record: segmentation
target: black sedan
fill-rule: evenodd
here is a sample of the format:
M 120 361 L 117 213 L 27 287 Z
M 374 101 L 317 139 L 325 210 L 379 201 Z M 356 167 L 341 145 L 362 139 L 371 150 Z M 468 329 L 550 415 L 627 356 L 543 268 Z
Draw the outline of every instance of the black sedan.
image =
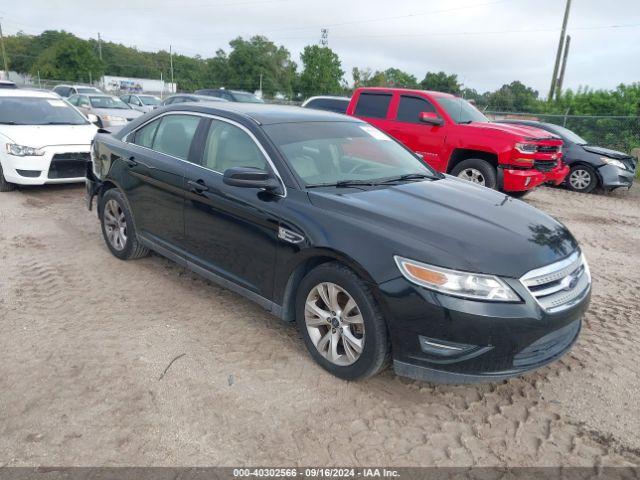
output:
M 548 131 L 560 137 L 563 141 L 563 160 L 571 169 L 566 179 L 566 186 L 573 191 L 588 193 L 599 187 L 606 191 L 622 187 L 631 188 L 635 176 L 636 160 L 630 155 L 609 149 L 588 144 L 588 142 L 572 131 L 558 125 L 542 122 L 526 120 L 500 120 L 501 123 L 519 124 L 531 126 Z
M 145 256 L 150 249 L 252 300 L 286 321 L 296 322 L 312 357 L 324 368 L 339 377 L 351 380 L 366 378 L 382 370 L 392 358 L 396 373 L 430 381 L 459 383 L 503 379 L 534 369 L 561 357 L 577 339 L 590 296 L 592 278 L 577 242 L 561 223 L 525 203 L 495 191 L 437 173 L 395 140 L 359 119 L 321 111 L 291 107 L 233 103 L 197 104 L 161 108 L 130 124 L 115 135 L 96 135 L 87 183 L 88 206 L 98 196 L 98 214 L 106 244 L 115 257 L 126 260 Z

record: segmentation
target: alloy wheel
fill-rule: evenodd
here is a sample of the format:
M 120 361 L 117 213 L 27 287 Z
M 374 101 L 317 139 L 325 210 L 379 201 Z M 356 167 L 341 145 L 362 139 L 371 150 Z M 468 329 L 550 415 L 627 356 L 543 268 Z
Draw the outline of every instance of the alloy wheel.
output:
M 485 186 L 485 178 L 483 174 L 478 169 L 472 168 L 466 168 L 458 173 L 458 178 L 472 182 L 480 185 Z
M 125 214 L 120 205 L 115 200 L 111 199 L 104 206 L 103 218 L 106 235 L 112 247 L 118 251 L 124 250 L 127 242 L 127 227 Z
M 316 285 L 308 294 L 305 305 L 305 323 L 311 341 L 321 355 L 330 362 L 339 366 L 347 366 L 356 362 L 363 352 L 365 337 L 364 321 L 361 310 L 351 295 L 341 287 L 333 283 L 326 282 Z
M 569 181 L 571 186 L 576 190 L 583 190 L 587 188 L 591 184 L 592 180 L 592 176 L 588 171 L 581 169 L 576 169 L 571 172 L 569 177 Z

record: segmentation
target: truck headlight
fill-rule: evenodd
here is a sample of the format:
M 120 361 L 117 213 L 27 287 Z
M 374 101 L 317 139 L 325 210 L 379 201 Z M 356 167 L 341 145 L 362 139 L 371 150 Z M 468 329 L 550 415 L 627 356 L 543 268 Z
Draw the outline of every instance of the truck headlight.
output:
M 538 145 L 536 144 L 524 143 L 516 143 L 515 145 L 515 149 L 520 152 L 523 153 L 531 154 L 536 153 L 538 149 Z
M 394 256 L 395 261 L 403 276 L 411 282 L 426 288 L 450 295 L 478 300 L 509 302 L 520 301 L 518 295 L 502 280 L 496 276 L 457 271 L 434 266 L 411 260 L 398 256 Z
M 14 144 L 6 143 L 6 152 L 10 155 L 23 157 L 26 156 L 44 156 L 44 151 L 40 149 L 32 147 L 25 146 Z
M 607 164 L 615 166 L 622 169 L 626 169 L 626 167 L 624 163 L 619 160 L 614 159 L 607 157 L 600 157 L 601 160 Z

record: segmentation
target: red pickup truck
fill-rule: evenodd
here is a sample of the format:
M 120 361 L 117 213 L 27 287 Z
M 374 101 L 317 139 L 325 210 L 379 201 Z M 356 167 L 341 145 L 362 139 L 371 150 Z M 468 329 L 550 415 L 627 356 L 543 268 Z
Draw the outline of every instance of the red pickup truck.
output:
M 404 144 L 423 158 L 426 163 L 439 171 L 519 196 L 541 184 L 549 183 L 557 185 L 563 182 L 570 169 L 562 162 L 562 141 L 546 131 L 530 127 L 493 123 L 467 101 L 449 94 L 437 92 L 391 88 L 360 88 L 355 91 L 345 113 L 369 122 Z

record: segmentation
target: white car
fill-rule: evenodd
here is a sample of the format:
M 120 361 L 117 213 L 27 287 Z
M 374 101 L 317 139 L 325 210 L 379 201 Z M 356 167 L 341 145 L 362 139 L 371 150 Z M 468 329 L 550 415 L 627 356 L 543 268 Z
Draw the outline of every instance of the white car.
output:
M 39 185 L 57 183 L 84 182 L 86 174 L 86 166 L 90 159 L 90 147 L 97 128 L 81 113 L 57 95 L 50 92 L 46 92 L 17 89 L 0 89 L 0 192 L 13 190 L 16 185 Z
M 120 96 L 121 101 L 122 100 L 134 109 L 144 113 L 147 113 L 157 108 L 162 104 L 162 100 L 156 96 L 148 94 L 126 94 Z

